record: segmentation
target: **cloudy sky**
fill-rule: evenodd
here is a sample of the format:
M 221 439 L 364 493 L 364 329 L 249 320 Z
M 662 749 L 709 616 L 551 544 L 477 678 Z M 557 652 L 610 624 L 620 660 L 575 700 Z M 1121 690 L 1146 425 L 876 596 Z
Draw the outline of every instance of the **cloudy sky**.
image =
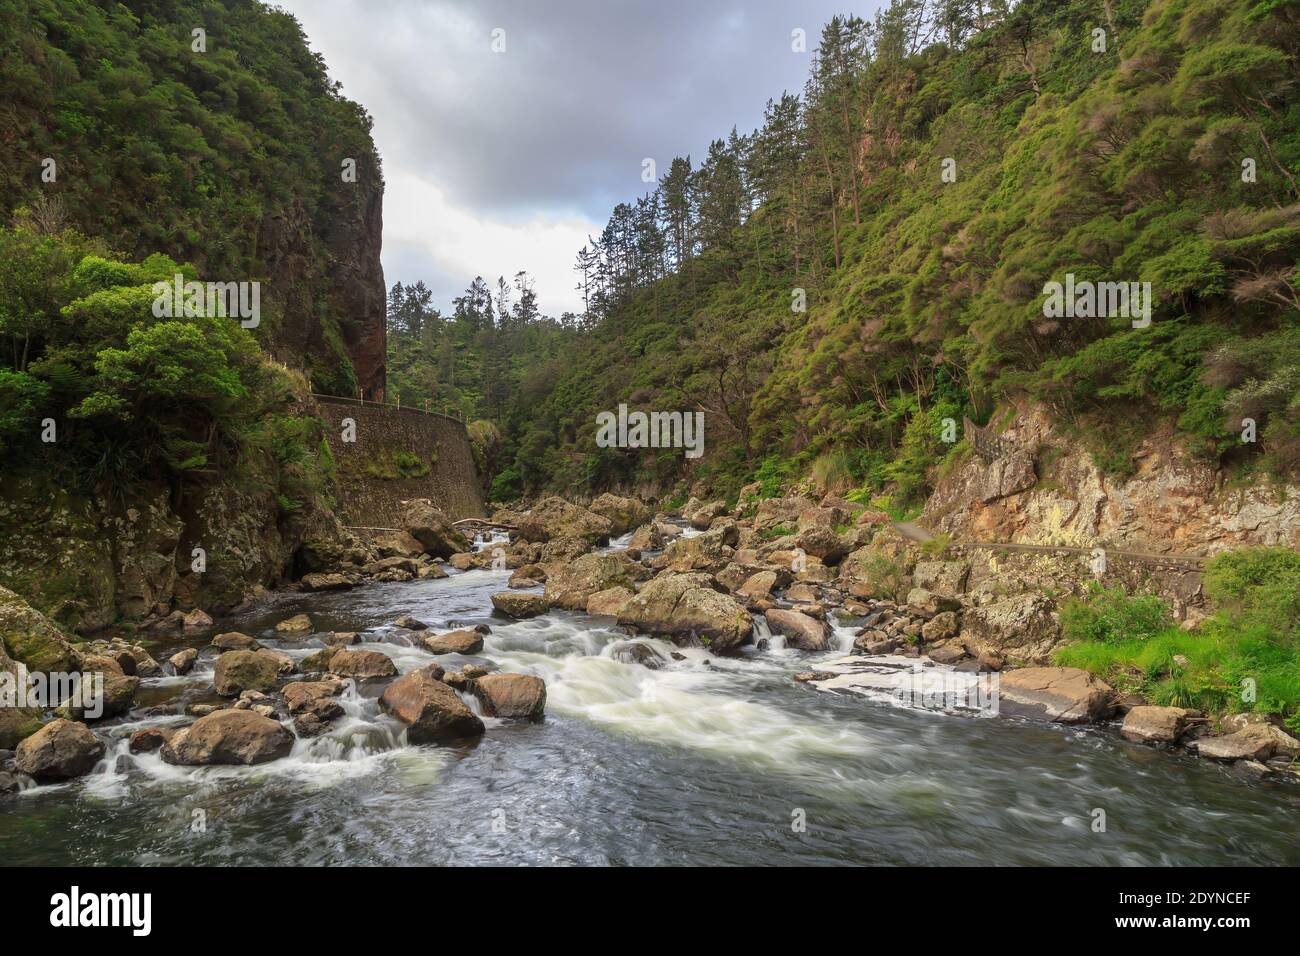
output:
M 523 269 L 534 275 L 543 312 L 579 310 L 572 265 L 576 251 L 604 226 L 613 205 L 643 193 L 642 160 L 654 158 L 662 175 L 674 154 L 702 158 L 711 139 L 726 135 L 734 123 L 744 133 L 759 125 L 767 98 L 802 89 L 810 54 L 791 51 L 791 31 L 803 28 L 813 49 L 822 24 L 838 11 L 873 16 L 878 0 L 655 0 L 275 0 L 300 20 L 313 48 L 322 54 L 344 93 L 370 110 L 386 179 L 383 265 L 387 282 L 425 280 L 443 311 L 477 274 L 493 281 Z M 505 52 L 493 53 L 493 31 L 504 31 Z

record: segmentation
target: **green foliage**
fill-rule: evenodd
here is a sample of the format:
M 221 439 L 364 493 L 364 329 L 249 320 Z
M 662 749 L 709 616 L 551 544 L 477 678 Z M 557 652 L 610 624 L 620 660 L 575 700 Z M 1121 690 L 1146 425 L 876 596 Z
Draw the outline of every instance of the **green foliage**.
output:
M 292 345 L 318 373 L 318 385 L 355 395 L 355 378 L 336 362 L 342 353 L 330 340 L 344 330 L 360 336 L 362 317 L 352 301 L 335 294 L 341 223 L 361 223 L 383 179 L 370 134 L 371 118 L 341 93 L 291 15 L 260 2 L 192 0 L 124 5 L 61 0 L 0 2 L 0 142 L 5 144 L 0 170 L 0 223 L 28 224 L 41 235 L 54 236 L 69 226 L 104 242 L 72 277 L 81 295 L 171 277 L 152 257 L 161 251 L 178 260 L 194 262 L 207 277 L 223 280 L 267 280 L 266 291 L 292 310 Z M 340 189 L 340 157 L 356 158 L 358 183 Z M 57 181 L 45 184 L 37 174 L 45 157 L 57 158 Z M 201 23 L 207 33 L 208 49 L 199 56 L 192 51 L 192 29 Z M 257 333 L 277 342 L 282 333 L 268 313 Z M 67 276 L 64 269 L 49 269 L 45 274 Z
M 1061 665 L 1081 667 L 1106 678 L 1122 689 L 1141 693 L 1152 703 L 1195 708 L 1211 713 L 1248 710 L 1284 715 L 1293 727 L 1300 710 L 1300 648 L 1294 639 L 1300 624 L 1300 553 L 1285 548 L 1252 548 L 1220 554 L 1207 564 L 1204 581 L 1207 595 L 1214 604 L 1214 613 L 1191 634 L 1174 627 L 1162 602 L 1150 596 L 1126 596 L 1121 589 L 1094 589 L 1083 599 L 1065 602 L 1060 619 L 1069 643 L 1058 649 L 1053 658 Z
M 899 515 L 911 512 L 964 449 L 941 440 L 944 419 L 980 421 L 1008 396 L 1038 398 L 1114 475 L 1132 473 L 1134 448 L 1157 420 L 1175 426 L 1178 440 L 1215 463 L 1251 463 L 1280 476 L 1300 469 L 1300 186 L 1300 121 L 1293 5 L 1245 0 L 1128 0 L 1107 6 L 1112 49 L 1095 54 L 1085 40 L 1101 14 L 1094 0 L 1030 1 L 986 10 L 980 22 L 941 17 L 926 49 L 907 49 L 918 4 L 893 2 L 867 31 L 850 17 L 827 24 L 806 92 L 769 103 L 762 128 L 714 142 L 700 167 L 681 156 L 647 197 L 617 205 L 603 234 L 579 254 L 579 276 L 590 307 L 567 336 L 538 333 L 532 344 L 497 342 L 509 324 L 484 287 L 458 301 L 459 314 L 389 360 L 426 394 L 466 405 L 500 425 L 502 463 L 515 463 L 525 488 L 599 487 L 639 480 L 670 488 L 689 468 L 720 490 L 758 479 L 769 496 L 810 469 L 821 486 L 858 487 L 857 501 L 887 495 Z M 593 416 L 622 402 L 635 409 L 707 409 L 707 461 L 691 466 L 680 456 L 596 448 Z M 1045 317 L 1043 286 L 1069 274 L 1081 282 L 1150 282 L 1151 325 L 1134 329 L 1129 317 Z M 1246 417 L 1258 423 L 1258 441 L 1240 440 Z M 1242 157 L 1256 160 L 1256 181 L 1242 181 Z M 948 156 L 958 161 L 955 182 L 939 177 Z M 807 311 L 791 310 L 794 289 L 803 291 Z M 504 402 L 493 398 L 503 376 L 511 384 Z
M 1207 563 L 1204 574 L 1204 585 L 1207 596 L 1219 606 L 1232 611 L 1237 617 L 1269 626 L 1288 638 L 1295 636 L 1300 620 L 1300 552 L 1287 548 L 1248 548 L 1219 554 Z
M 1103 589 L 1094 582 L 1086 599 L 1069 599 L 1061 607 L 1060 616 L 1063 633 L 1068 640 L 1115 644 L 1143 640 L 1169 628 L 1173 622 L 1162 600 L 1152 596 L 1127 597 L 1122 588 Z

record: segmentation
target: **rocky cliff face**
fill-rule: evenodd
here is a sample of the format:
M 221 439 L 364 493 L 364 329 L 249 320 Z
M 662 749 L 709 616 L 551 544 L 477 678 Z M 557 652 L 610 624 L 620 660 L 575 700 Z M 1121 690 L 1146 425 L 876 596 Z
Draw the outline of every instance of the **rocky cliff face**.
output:
M 1191 456 L 1156 425 L 1134 455 L 1136 472 L 1125 480 L 1102 473 L 1085 450 L 1058 430 L 1042 408 L 1028 406 L 1016 410 L 1013 420 L 999 432 L 1014 447 L 1010 455 L 988 464 L 974 456 L 940 480 L 926 506 L 924 523 L 960 542 L 1005 542 L 1083 547 L 1103 546 L 1157 554 L 1210 554 L 1244 545 L 1281 545 L 1300 548 L 1300 485 L 1275 485 L 1261 479 L 1250 485 L 1232 485 L 1225 473 Z

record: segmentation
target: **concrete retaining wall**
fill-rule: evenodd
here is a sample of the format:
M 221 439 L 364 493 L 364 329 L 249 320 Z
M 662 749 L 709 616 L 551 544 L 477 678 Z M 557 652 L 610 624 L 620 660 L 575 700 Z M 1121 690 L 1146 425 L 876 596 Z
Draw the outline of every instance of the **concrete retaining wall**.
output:
M 316 395 L 320 416 L 326 421 L 329 446 L 338 466 L 339 508 L 345 524 L 356 527 L 399 527 L 402 515 L 401 500 L 427 497 L 454 519 L 484 515 L 483 495 L 464 423 L 442 415 L 421 410 Z M 344 419 L 355 421 L 355 442 L 343 441 Z

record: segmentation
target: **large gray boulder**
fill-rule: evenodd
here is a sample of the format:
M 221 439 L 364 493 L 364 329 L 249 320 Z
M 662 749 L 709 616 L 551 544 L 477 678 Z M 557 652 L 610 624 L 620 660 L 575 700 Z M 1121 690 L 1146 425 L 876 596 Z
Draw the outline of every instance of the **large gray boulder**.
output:
M 519 521 L 518 528 L 521 537 L 528 542 L 548 542 L 561 539 L 577 539 L 589 547 L 606 542 L 611 535 L 613 526 L 609 519 L 555 496 L 549 496 L 538 503 Z
M 608 492 L 601 495 L 591 502 L 588 510 L 608 520 L 611 526 L 610 534 L 617 537 L 649 520 L 651 516 L 650 509 L 637 499 L 628 497 L 621 497 Z
M 472 545 L 468 538 L 453 525 L 450 518 L 427 499 L 413 499 L 405 502 L 404 530 L 420 543 L 428 554 L 446 559 L 457 553 L 470 552 Z
M 749 613 L 730 596 L 716 591 L 711 576 L 703 573 L 685 573 L 665 572 L 647 583 L 638 594 L 624 605 L 618 616 L 619 622 L 649 633 L 676 636 L 693 635 L 702 639 L 716 652 L 724 653 L 745 644 L 752 636 L 753 622 Z
M 1052 612 L 1052 602 L 1038 594 L 1027 593 L 1007 598 L 994 604 L 966 609 L 962 617 L 961 639 L 975 655 L 983 651 L 996 652 L 1004 657 L 1032 663 L 1047 663 L 1062 637 L 1060 626 Z
M 625 557 L 612 554 L 588 553 L 566 563 L 557 563 L 548 567 L 544 592 L 546 600 L 553 606 L 578 610 L 585 609 L 589 598 L 594 594 L 615 587 L 632 588 L 639 573 Z

